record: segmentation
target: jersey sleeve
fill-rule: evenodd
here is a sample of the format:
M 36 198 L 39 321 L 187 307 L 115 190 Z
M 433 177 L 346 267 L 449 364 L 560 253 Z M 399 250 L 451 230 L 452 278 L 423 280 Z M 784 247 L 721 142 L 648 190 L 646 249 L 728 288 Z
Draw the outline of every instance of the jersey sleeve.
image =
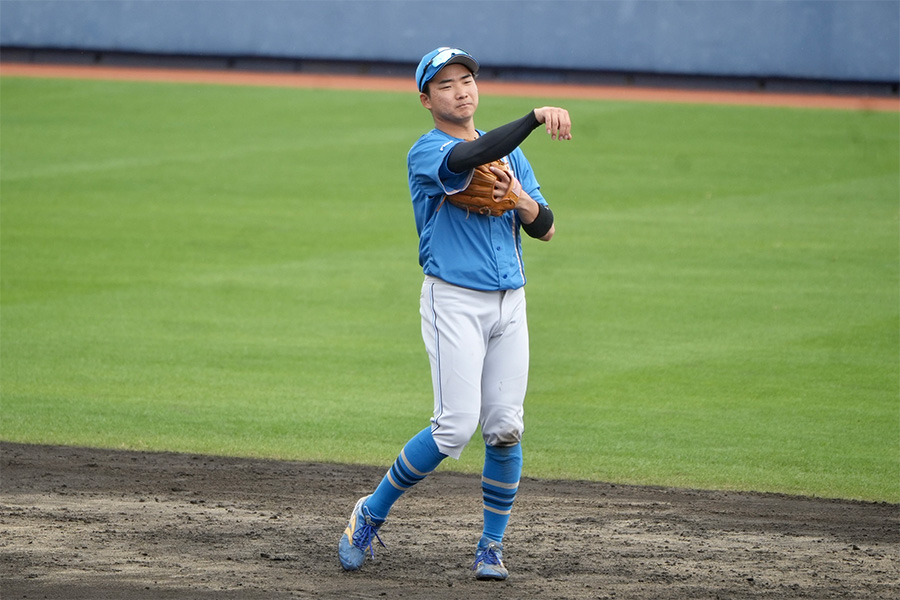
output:
M 473 173 L 470 169 L 459 174 L 448 169 L 447 162 L 451 149 L 463 140 L 443 135 L 439 135 L 433 130 L 419 139 L 411 149 L 408 156 L 408 168 L 411 188 L 415 186 L 419 187 L 424 194 L 431 197 L 455 194 L 465 189 L 471 180 Z
M 519 181 L 523 189 L 529 196 L 542 205 L 548 206 L 548 203 L 541 193 L 540 185 L 538 182 L 531 166 L 521 149 L 518 148 L 509 155 L 509 159 L 516 177 Z

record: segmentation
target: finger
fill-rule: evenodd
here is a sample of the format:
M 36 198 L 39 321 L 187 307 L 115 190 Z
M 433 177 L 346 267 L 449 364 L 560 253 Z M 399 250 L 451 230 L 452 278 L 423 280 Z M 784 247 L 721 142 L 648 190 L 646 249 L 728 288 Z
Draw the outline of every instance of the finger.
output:
M 548 111 L 545 122 L 547 134 L 551 136 L 551 139 L 555 139 L 556 135 L 556 130 L 557 126 L 556 122 L 556 114 L 552 111 Z
M 499 181 L 507 182 L 510 178 L 509 172 L 504 169 L 498 168 L 500 167 L 491 166 L 490 169 L 497 177 Z
M 546 106 L 539 109 L 535 109 L 535 116 L 539 123 L 544 123 L 546 133 L 551 136 L 552 139 L 556 139 L 558 134 L 559 122 L 557 113 L 560 109 L 554 107 Z
M 561 135 L 562 121 L 562 117 L 560 109 L 556 109 L 553 113 L 552 118 L 552 124 L 553 130 L 552 135 L 552 139 L 560 139 Z
M 568 111 L 563 110 L 561 115 L 560 134 L 562 139 L 571 140 L 571 118 Z
M 557 109 L 554 115 L 554 134 L 553 139 L 560 140 L 566 140 L 571 139 L 571 121 L 568 112 L 564 109 Z

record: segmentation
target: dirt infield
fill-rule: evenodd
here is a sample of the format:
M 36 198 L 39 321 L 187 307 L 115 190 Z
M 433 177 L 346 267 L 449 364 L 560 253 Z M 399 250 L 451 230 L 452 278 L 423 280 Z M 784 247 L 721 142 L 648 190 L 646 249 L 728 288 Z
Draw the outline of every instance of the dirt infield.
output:
M 480 478 L 440 470 L 401 499 L 381 533 L 387 548 L 377 548 L 376 560 L 357 573 L 342 572 L 335 549 L 353 503 L 382 477 L 384 468 L 2 443 L 2 490 L 0 494 L 0 588 L 4 600 L 41 598 L 62 600 L 161 599 L 403 598 L 408 599 L 626 599 L 799 598 L 894 599 L 900 591 L 898 506 L 775 495 L 634 487 L 575 481 L 524 480 L 505 542 L 510 578 L 507 582 L 475 582 L 469 566 L 480 529 Z
M 900 111 L 900 98 L 786 93 L 695 90 L 538 83 L 479 80 L 479 88 L 485 94 L 583 99 L 697 103 L 710 104 L 763 105 L 879 111 Z M 206 83 L 214 84 L 333 88 L 338 89 L 364 89 L 416 93 L 413 78 L 297 73 L 275 73 L 234 71 L 176 70 L 172 69 L 18 63 L 1 63 L 0 75 L 38 77 Z

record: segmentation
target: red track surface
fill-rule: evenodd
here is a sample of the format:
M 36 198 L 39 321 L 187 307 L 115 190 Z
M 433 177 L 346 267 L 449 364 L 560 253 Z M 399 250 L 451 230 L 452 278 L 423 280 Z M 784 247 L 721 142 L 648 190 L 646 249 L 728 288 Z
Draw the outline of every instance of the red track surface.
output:
M 811 94 L 795 94 L 760 92 L 715 91 L 536 83 L 481 80 L 479 88 L 490 95 L 541 96 L 563 98 L 716 104 L 759 105 L 900 112 L 900 99 L 896 98 Z M 2 63 L 0 67 L 0 75 L 7 76 L 207 83 L 207 84 L 378 90 L 416 93 L 412 78 L 294 73 L 271 73 L 232 71 L 179 70 L 173 69 Z

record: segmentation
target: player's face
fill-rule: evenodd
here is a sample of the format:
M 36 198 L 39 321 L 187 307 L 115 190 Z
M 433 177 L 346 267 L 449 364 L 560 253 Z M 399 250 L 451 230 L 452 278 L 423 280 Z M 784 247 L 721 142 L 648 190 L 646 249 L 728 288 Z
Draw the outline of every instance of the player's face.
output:
M 429 83 L 429 95 L 422 94 L 422 104 L 431 111 L 436 121 L 444 121 L 454 123 L 463 123 L 471 120 L 478 106 L 478 91 L 473 74 L 464 66 L 460 64 L 452 64 L 443 68 Z

